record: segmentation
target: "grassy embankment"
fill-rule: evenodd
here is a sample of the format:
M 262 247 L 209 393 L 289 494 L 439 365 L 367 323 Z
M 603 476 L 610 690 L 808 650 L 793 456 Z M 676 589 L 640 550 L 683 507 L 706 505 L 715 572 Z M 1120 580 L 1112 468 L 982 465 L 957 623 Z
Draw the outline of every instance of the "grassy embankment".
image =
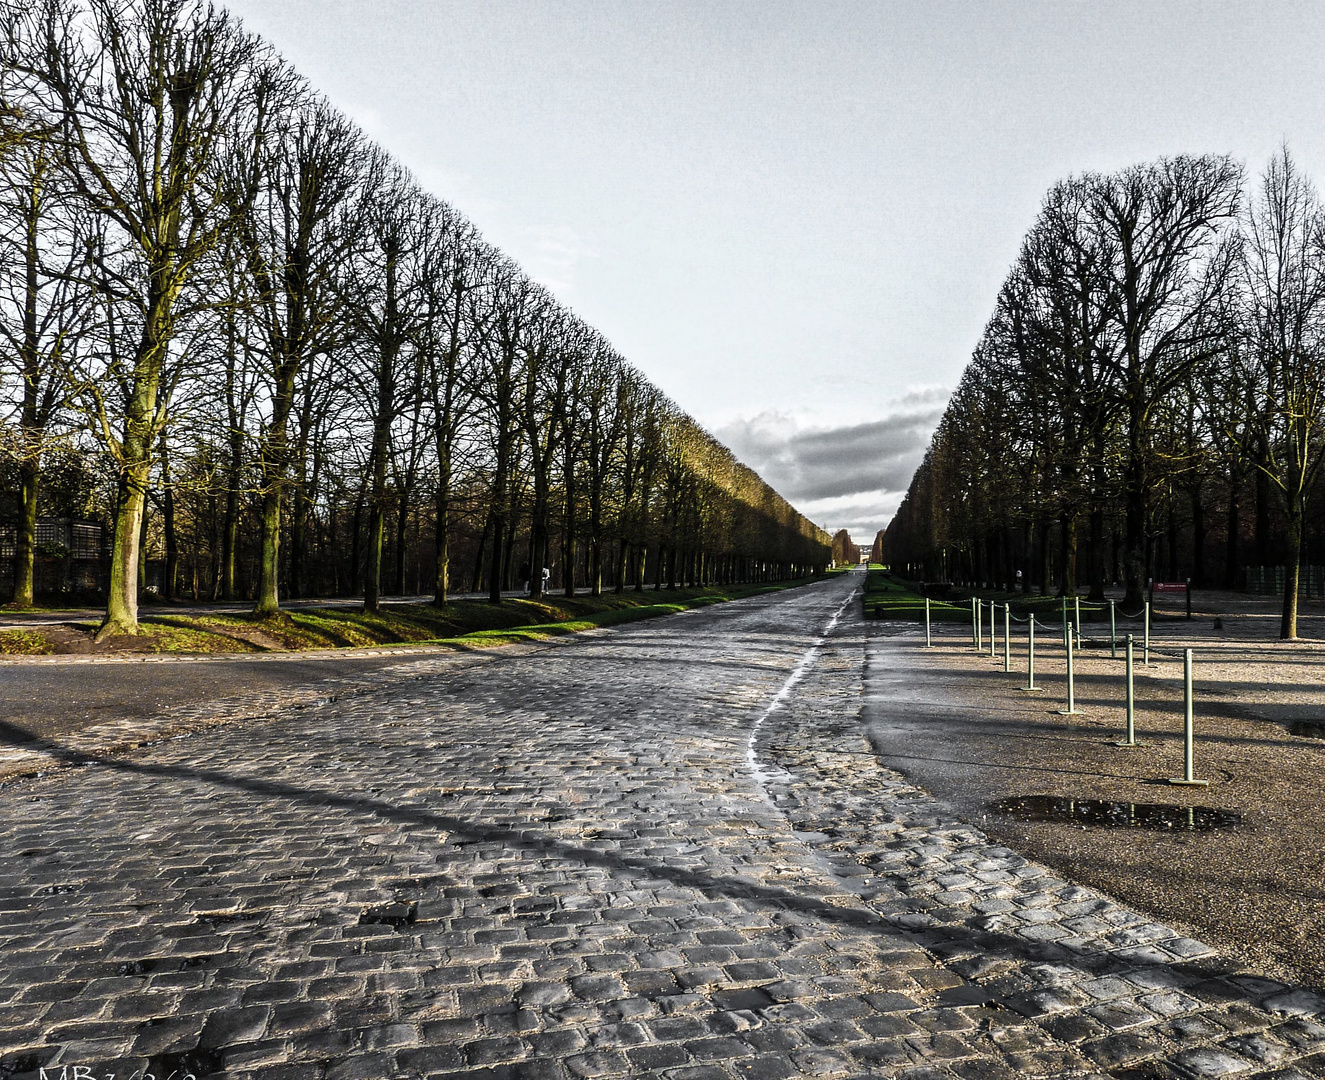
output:
M 376 615 L 351 606 L 293 609 L 275 618 L 258 619 L 247 613 L 189 614 L 185 611 L 142 615 L 138 636 L 114 639 L 104 648 L 92 646 L 93 621 L 0 631 L 0 654 L 40 655 L 57 652 L 210 653 L 251 653 L 384 646 L 434 645 L 471 648 L 538 640 L 671 613 L 788 588 L 812 579 L 787 584 L 696 588 L 565 598 L 557 595 L 537 601 L 509 597 L 500 607 L 476 600 L 459 600 L 440 608 L 429 605 L 387 605 Z

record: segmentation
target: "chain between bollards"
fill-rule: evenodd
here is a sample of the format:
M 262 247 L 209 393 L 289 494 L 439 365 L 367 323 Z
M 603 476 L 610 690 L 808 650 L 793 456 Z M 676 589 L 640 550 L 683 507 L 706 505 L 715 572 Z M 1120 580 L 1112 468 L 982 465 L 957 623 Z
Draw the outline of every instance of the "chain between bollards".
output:
M 1169 783 L 1173 785 L 1208 787 L 1208 781 L 1196 779 L 1194 775 L 1194 740 L 1193 697 L 1193 650 L 1189 648 L 1184 650 L 1184 774 L 1182 778 L 1170 778 Z

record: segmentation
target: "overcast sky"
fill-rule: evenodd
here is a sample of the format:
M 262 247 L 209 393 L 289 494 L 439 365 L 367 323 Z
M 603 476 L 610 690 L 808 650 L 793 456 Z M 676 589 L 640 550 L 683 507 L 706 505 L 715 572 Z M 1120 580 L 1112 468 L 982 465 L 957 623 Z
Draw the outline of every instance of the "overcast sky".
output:
M 895 509 L 992 307 L 995 294 L 1048 185 L 1073 172 L 1113 169 L 1166 154 L 1228 151 L 1257 171 L 1282 140 L 1315 178 L 1325 172 L 1325 2 L 1283 2 L 886 2 L 458 0 L 235 0 L 229 6 L 436 192 L 612 340 L 620 351 L 815 521 L 867 543 Z

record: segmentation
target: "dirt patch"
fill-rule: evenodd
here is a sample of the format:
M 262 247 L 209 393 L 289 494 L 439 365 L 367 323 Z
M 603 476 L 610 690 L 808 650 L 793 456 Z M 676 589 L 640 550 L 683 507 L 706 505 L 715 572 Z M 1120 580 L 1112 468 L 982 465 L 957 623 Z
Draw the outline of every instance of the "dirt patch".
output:
M 1148 668 L 1136 650 L 1136 733 L 1143 746 L 1118 747 L 1124 728 L 1124 660 L 1108 656 L 1107 641 L 1075 655 L 1077 716 L 1059 715 L 1066 699 L 1065 650 L 1053 631 L 1036 632 L 1036 680 L 1044 692 L 1026 694 L 1026 631 L 1014 632 L 1012 674 L 1003 673 L 1001 632 L 995 659 L 977 653 L 950 627 L 929 651 L 914 627 L 875 623 L 869 675 L 871 735 L 884 761 L 946 801 L 991 836 L 1079 881 L 1101 889 L 1277 977 L 1325 986 L 1325 807 L 1320 778 L 1325 769 L 1325 740 L 1292 734 L 1291 722 L 1325 715 L 1325 643 L 1264 641 L 1270 624 L 1252 613 L 1215 633 L 1212 621 L 1161 623 Z M 989 809 L 997 801 L 1030 796 L 1216 808 L 1242 815 L 1237 827 L 1208 832 L 1119 830 L 1079 820 L 1033 821 Z M 1195 649 L 1195 775 L 1210 782 L 1205 788 L 1173 786 L 1167 780 L 1183 775 L 1183 702 L 1181 648 Z

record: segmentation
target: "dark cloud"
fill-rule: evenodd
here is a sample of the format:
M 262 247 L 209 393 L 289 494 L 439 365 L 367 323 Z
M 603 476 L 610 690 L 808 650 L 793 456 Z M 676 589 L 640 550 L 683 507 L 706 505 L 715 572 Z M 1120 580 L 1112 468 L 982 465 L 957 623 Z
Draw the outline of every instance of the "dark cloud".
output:
M 798 429 L 793 419 L 776 414 L 767 414 L 729 425 L 716 433 L 739 457 L 792 502 L 825 500 L 860 494 L 905 490 L 926 449 L 944 408 L 940 400 L 907 402 L 910 407 L 877 421 L 829 429 Z

